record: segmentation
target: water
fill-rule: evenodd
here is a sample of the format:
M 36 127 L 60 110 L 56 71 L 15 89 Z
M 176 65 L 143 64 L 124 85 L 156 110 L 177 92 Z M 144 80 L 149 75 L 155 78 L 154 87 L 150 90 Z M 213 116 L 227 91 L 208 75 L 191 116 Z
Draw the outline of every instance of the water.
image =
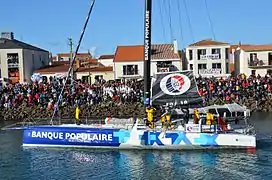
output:
M 25 179 L 30 180 L 35 179 L 47 180 L 88 179 L 103 179 L 107 180 L 116 179 L 156 179 L 235 179 L 272 179 L 272 129 L 272 114 L 255 114 L 252 120 L 259 134 L 258 148 L 256 152 L 226 150 L 222 151 L 116 151 L 104 150 L 66 149 L 26 148 L 21 148 L 21 132 L 17 131 L 0 131 L 0 180 L 23 180 Z

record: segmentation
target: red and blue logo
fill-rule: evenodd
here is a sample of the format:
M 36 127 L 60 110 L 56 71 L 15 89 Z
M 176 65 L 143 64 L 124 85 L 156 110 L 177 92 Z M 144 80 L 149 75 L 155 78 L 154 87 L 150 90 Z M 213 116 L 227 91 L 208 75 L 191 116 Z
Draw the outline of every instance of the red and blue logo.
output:
M 191 81 L 190 80 L 186 75 L 182 74 L 172 74 L 168 75 L 163 78 L 162 79 L 160 83 L 160 87 L 162 91 L 166 94 L 171 95 L 180 95 L 188 91 L 191 85 Z

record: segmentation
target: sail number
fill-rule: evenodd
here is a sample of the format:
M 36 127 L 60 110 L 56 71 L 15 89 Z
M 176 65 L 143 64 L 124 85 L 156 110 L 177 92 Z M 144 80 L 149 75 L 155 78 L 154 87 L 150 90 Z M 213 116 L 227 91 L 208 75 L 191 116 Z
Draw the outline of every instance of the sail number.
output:
M 186 100 L 182 101 L 178 101 L 180 102 L 175 101 L 175 102 L 166 103 L 166 106 L 173 106 L 180 105 L 184 105 L 188 104 L 188 101 Z

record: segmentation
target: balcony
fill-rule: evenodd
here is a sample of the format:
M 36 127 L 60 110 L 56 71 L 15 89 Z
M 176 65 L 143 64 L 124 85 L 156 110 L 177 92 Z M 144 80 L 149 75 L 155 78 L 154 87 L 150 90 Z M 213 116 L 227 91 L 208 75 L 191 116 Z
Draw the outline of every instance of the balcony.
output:
M 248 63 L 248 67 L 254 69 L 259 69 L 272 68 L 272 60 L 265 60 L 267 61 L 257 59 L 255 60 L 249 60 Z

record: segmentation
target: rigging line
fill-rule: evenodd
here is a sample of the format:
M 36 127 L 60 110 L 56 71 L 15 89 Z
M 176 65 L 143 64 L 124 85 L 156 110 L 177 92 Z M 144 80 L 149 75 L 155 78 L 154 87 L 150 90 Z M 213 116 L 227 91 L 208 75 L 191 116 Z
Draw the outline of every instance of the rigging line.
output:
M 172 25 L 171 10 L 171 0 L 166 2 L 168 2 L 168 7 L 169 21 L 169 26 L 170 30 L 171 40 L 170 42 L 172 43 L 173 39 L 173 32 Z
M 179 17 L 179 23 L 180 29 L 181 43 L 183 49 L 184 46 L 184 42 L 183 31 L 182 22 L 180 8 L 180 0 L 176 0 L 177 2 L 177 6 Z
M 71 63 L 66 77 L 62 88 L 59 96 L 58 99 L 56 106 L 54 108 L 53 114 L 51 120 L 50 119 L 50 124 L 53 125 L 53 119 L 55 115 L 58 108 L 59 104 L 62 99 L 62 95 L 64 91 L 64 89 L 67 83 L 68 78 L 73 68 L 73 65 L 76 59 L 76 56 L 79 50 L 84 34 L 86 30 L 87 25 L 89 21 L 91 13 L 93 9 L 95 2 L 95 0 L 92 0 L 92 2 L 90 6 L 90 9 L 86 18 L 86 20 L 82 31 L 80 37 L 75 53 L 73 57 L 73 59 Z
M 164 0 L 162 0 L 163 1 L 162 3 L 160 0 L 159 1 L 158 6 L 159 4 L 160 15 L 162 27 L 164 39 L 165 43 L 167 38 L 166 39 L 166 35 L 165 28 L 163 19 L 162 10 L 162 6 L 164 1 Z
M 214 40 L 216 40 L 215 32 L 214 29 L 210 14 L 209 8 L 208 7 L 207 0 L 204 0 L 205 6 L 209 21 L 210 26 Z
M 188 24 L 189 28 L 193 41 L 194 43 L 195 41 L 194 34 L 192 29 L 191 22 L 188 11 L 187 4 L 186 0 L 183 0 L 184 8 L 185 6 L 186 17 L 188 21 Z

